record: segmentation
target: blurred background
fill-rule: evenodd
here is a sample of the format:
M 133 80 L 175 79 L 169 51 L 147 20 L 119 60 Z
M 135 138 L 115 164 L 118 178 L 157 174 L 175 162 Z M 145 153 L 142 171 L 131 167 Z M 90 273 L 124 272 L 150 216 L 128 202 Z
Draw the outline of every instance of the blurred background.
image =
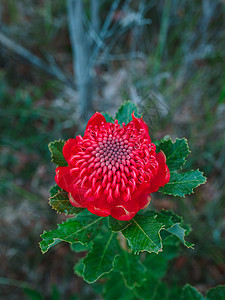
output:
M 43 230 L 52 229 L 66 217 L 55 213 L 48 204 L 49 189 L 54 183 L 54 165 L 50 163 L 49 142 L 60 138 L 67 139 L 83 132 L 88 118 L 96 111 L 107 111 L 114 116 L 123 100 L 130 99 L 139 105 L 150 128 L 150 135 L 155 140 L 169 134 L 172 138 L 187 137 L 191 149 L 187 169 L 200 168 L 208 178 L 207 184 L 197 189 L 194 195 L 184 199 L 171 197 L 160 194 L 153 197 L 152 206 L 157 209 L 172 209 L 184 218 L 193 227 L 189 239 L 196 244 L 194 250 L 180 248 L 180 255 L 171 262 L 169 270 L 164 279 L 168 283 L 172 278 L 180 286 L 188 282 L 204 292 L 210 287 L 225 283 L 225 188 L 225 51 L 225 0 L 151 0 L 125 1 L 93 0 L 38 0 L 0 0 L 0 137 L 1 141 L 0 156 L 0 299 L 40 299 L 40 293 L 44 299 L 102 299 L 96 293 L 98 287 L 87 285 L 73 273 L 73 266 L 81 254 L 72 253 L 68 245 L 61 244 L 42 256 L 38 243 Z

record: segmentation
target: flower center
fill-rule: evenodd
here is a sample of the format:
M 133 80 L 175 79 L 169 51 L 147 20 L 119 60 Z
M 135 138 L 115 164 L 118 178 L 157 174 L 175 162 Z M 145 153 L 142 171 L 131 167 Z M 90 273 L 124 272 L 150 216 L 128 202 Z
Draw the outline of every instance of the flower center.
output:
M 76 183 L 76 186 L 89 188 L 83 197 L 87 198 L 100 197 L 102 194 L 107 196 L 107 201 L 111 202 L 118 197 L 122 197 L 125 201 L 131 200 L 131 194 L 136 190 L 137 186 L 144 182 L 148 182 L 154 172 L 157 170 L 158 166 L 153 154 L 155 150 L 144 136 L 142 129 L 138 131 L 133 123 L 128 126 L 120 126 L 116 119 L 115 124 L 109 123 L 103 124 L 98 128 L 88 127 L 83 140 L 79 142 L 79 146 L 80 150 L 74 156 L 71 162 L 76 168 L 71 169 L 72 173 L 79 178 Z
M 133 149 L 133 147 L 129 145 L 129 143 L 127 140 L 123 141 L 124 140 L 120 137 L 110 134 L 109 136 L 104 138 L 99 141 L 98 146 L 95 150 L 95 151 L 92 152 L 100 163 L 102 168 L 106 165 L 109 170 L 113 169 L 113 166 L 117 171 L 120 167 L 120 164 L 123 164 L 125 167 L 128 163 L 129 165 L 130 155 L 129 155 Z

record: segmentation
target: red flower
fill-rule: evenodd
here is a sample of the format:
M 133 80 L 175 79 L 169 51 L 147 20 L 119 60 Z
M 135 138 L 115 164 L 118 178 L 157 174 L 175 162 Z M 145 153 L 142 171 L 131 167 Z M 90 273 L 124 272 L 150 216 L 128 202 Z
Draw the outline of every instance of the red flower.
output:
M 147 207 L 151 198 L 149 194 L 155 192 L 161 187 L 168 183 L 170 178 L 169 170 L 166 164 L 166 158 L 163 152 L 157 153 L 155 144 L 151 143 L 147 124 L 141 119 L 136 118 L 132 113 L 133 120 L 128 125 L 119 126 L 117 119 L 114 123 L 107 123 L 104 116 L 99 113 L 95 113 L 90 119 L 88 123 L 83 137 L 77 135 L 76 139 L 69 139 L 65 144 L 63 148 L 63 155 L 68 163 L 68 167 L 58 167 L 56 170 L 56 175 L 55 179 L 58 185 L 63 189 L 68 192 L 70 201 L 73 206 L 87 208 L 91 213 L 105 217 L 110 215 L 115 219 L 124 221 L 133 218 L 138 211 Z

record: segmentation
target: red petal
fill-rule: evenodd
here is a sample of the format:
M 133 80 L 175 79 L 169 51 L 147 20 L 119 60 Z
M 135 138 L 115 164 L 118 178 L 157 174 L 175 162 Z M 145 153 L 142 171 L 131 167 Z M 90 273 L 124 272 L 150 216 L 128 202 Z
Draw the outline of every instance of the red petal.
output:
M 69 199 L 71 204 L 75 207 L 85 207 L 84 203 L 85 199 L 82 197 L 84 196 L 76 193 L 69 193 Z
M 166 164 L 166 157 L 165 155 L 162 151 L 156 154 L 156 156 L 157 162 L 158 160 L 159 168 L 157 174 L 151 181 L 150 184 L 150 193 L 156 192 L 159 188 L 160 187 L 164 186 L 165 184 L 169 182 L 170 177 L 170 173 L 167 165 Z
M 94 126 L 98 126 L 98 127 L 103 123 L 101 122 L 106 123 L 106 119 L 105 118 L 101 113 L 97 112 L 89 119 L 89 120 L 87 124 L 86 129 L 91 125 Z
M 99 208 L 94 205 L 90 206 L 87 207 L 88 211 L 89 211 L 93 214 L 98 215 L 96 216 L 106 217 L 110 215 L 110 210 L 102 208 L 103 207 Z
M 64 145 L 62 152 L 63 152 L 63 155 L 66 161 L 68 162 L 72 154 L 73 155 L 74 155 L 74 151 L 76 146 L 77 146 L 77 140 L 73 138 L 72 138 L 68 140 L 67 140 Z
M 137 202 L 131 200 L 125 203 L 121 201 L 119 204 L 119 202 L 114 206 L 111 209 L 111 216 L 116 219 L 119 220 L 124 221 L 128 221 L 134 217 L 139 210 L 139 206 Z
M 55 171 L 56 171 L 55 181 L 59 186 L 60 187 L 66 191 L 69 192 L 73 189 L 73 185 L 76 179 L 76 177 L 72 177 L 70 174 L 70 168 L 68 167 L 57 167 Z
M 110 215 L 110 209 L 109 204 L 106 199 L 105 194 L 104 196 L 102 195 L 103 196 L 97 199 L 94 199 L 94 201 L 89 202 L 87 206 L 86 206 L 89 211 L 94 214 L 99 216 L 106 217 Z
M 151 140 L 149 134 L 149 129 L 146 123 L 144 122 L 142 116 L 141 118 L 137 118 L 134 116 L 134 112 L 133 111 L 132 116 L 133 121 L 130 122 L 132 122 L 136 125 L 135 126 L 138 130 L 143 129 L 145 134 L 146 139 L 150 142 L 148 143 L 151 143 Z
M 150 203 L 151 199 L 151 196 L 148 194 L 144 194 L 146 195 L 142 195 L 142 196 L 139 200 L 140 209 L 144 209 L 147 208 Z
M 139 210 L 142 209 L 146 208 L 149 204 L 151 199 L 150 192 L 150 184 L 148 183 L 142 183 L 138 188 L 132 195 L 132 200 L 136 201 L 139 205 Z

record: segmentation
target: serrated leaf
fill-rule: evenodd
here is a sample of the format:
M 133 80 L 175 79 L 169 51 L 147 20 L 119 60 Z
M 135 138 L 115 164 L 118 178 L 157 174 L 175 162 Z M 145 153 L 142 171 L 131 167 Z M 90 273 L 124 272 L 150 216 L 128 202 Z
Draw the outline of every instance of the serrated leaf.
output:
M 219 285 L 215 287 L 210 289 L 207 293 L 206 296 L 206 300 L 212 300 L 225 299 L 225 285 Z
M 186 162 L 186 158 L 190 152 L 187 141 L 184 137 L 183 139 L 176 139 L 173 143 L 171 139 L 167 140 L 162 140 L 157 143 L 157 152 L 162 151 L 163 151 L 166 156 L 166 162 L 170 172 L 181 169 L 182 167 Z
M 192 286 L 188 284 L 186 284 L 182 290 L 182 295 L 181 295 L 183 300 L 204 300 L 204 298 L 200 292 L 195 288 Z
M 160 232 L 164 226 L 163 224 L 158 222 L 153 215 L 149 216 L 136 215 L 132 220 L 132 224 L 122 231 L 122 233 L 127 240 L 132 250 L 135 254 L 137 254 L 141 251 L 153 252 L 157 253 L 162 250 L 162 244 L 161 239 Z
M 141 116 L 142 115 L 138 112 L 138 108 L 136 104 L 130 101 L 124 101 L 123 103 L 116 114 L 116 119 L 117 119 L 119 124 L 122 125 L 122 123 L 128 124 L 131 120 L 132 122 L 132 113 L 134 112 L 135 117 L 140 118 Z
M 183 224 L 183 218 L 177 215 L 172 211 L 170 210 L 163 210 L 159 213 L 157 213 L 157 220 L 165 225 L 165 228 L 163 228 L 162 234 L 165 232 L 172 234 L 173 236 L 178 238 L 186 247 L 193 247 L 193 244 L 186 241 L 185 239 L 185 235 L 187 235 L 190 231 L 190 230 L 189 226 Z
M 46 253 L 50 248 L 59 243 L 63 241 L 71 243 L 79 242 L 83 244 L 88 244 L 95 237 L 99 230 L 101 225 L 101 221 L 103 218 L 95 215 L 91 215 L 86 213 L 87 212 L 82 212 L 74 218 L 67 219 L 65 223 L 59 224 L 57 229 L 50 231 L 46 231 L 41 235 L 42 239 L 40 246 L 42 253 Z
M 182 173 L 172 172 L 171 171 L 170 177 L 170 181 L 163 187 L 159 189 L 160 192 L 166 194 L 176 196 L 185 197 L 185 195 L 193 193 L 193 189 L 206 182 L 206 177 L 204 177 L 203 173 L 198 170 L 190 170 L 192 171 Z
M 60 191 L 60 192 L 52 197 L 49 198 L 49 203 L 53 209 L 54 209 L 59 213 L 64 213 L 67 215 L 77 214 L 78 213 L 84 210 L 84 208 L 79 208 L 72 206 L 72 205 L 69 200 L 69 198 L 67 192 L 63 191 Z
M 106 112 L 101 112 L 101 113 L 105 118 L 107 123 L 110 122 L 108 123 L 113 123 L 114 121 L 113 117 L 111 116 Z
M 170 233 L 171 233 L 180 239 L 183 244 L 188 247 L 192 247 L 193 245 L 193 244 L 186 241 L 185 242 L 185 238 L 184 240 L 186 229 L 182 228 L 180 224 L 181 223 L 175 223 L 174 225 L 167 229 L 165 230 Z
M 144 265 L 140 262 L 139 256 L 134 255 L 125 251 L 121 251 L 119 256 L 116 259 L 115 268 L 120 272 L 127 287 L 131 289 L 133 289 L 137 286 L 141 286 L 142 284 L 145 280 L 145 275 L 146 269 Z
M 67 166 L 68 164 L 65 159 L 62 152 L 63 147 L 65 143 L 65 141 L 61 140 L 57 140 L 59 141 L 50 142 L 48 146 L 51 153 L 52 162 L 56 163 L 59 166 Z
M 122 231 L 123 230 L 129 226 L 132 222 L 130 221 L 120 221 L 110 216 L 108 218 L 108 225 L 110 229 L 114 232 Z
M 53 186 L 49 189 L 50 197 L 52 197 L 59 193 L 61 191 L 63 191 L 57 184 Z
M 162 239 L 161 235 L 163 231 L 171 234 L 179 238 L 183 242 L 185 246 L 190 247 L 193 245 L 187 242 L 186 242 L 184 237 L 186 232 L 182 223 L 182 219 L 172 212 L 170 211 L 165 211 L 159 212 L 153 211 L 149 211 L 141 215 L 136 215 L 132 220 L 131 218 L 132 223 L 126 228 L 121 232 L 127 240 L 133 252 L 137 254 L 141 251 L 153 252 L 158 253 L 162 250 Z M 180 224 L 178 229 L 178 225 L 174 226 L 176 224 Z
M 104 237 L 99 237 L 94 240 L 92 249 L 88 253 L 83 262 L 84 266 L 83 276 L 84 280 L 88 282 L 88 283 L 92 283 L 96 281 L 104 274 L 108 273 L 112 271 L 114 267 L 114 262 L 115 258 L 118 254 L 118 243 L 116 239 L 116 233 L 109 232 L 104 234 Z

